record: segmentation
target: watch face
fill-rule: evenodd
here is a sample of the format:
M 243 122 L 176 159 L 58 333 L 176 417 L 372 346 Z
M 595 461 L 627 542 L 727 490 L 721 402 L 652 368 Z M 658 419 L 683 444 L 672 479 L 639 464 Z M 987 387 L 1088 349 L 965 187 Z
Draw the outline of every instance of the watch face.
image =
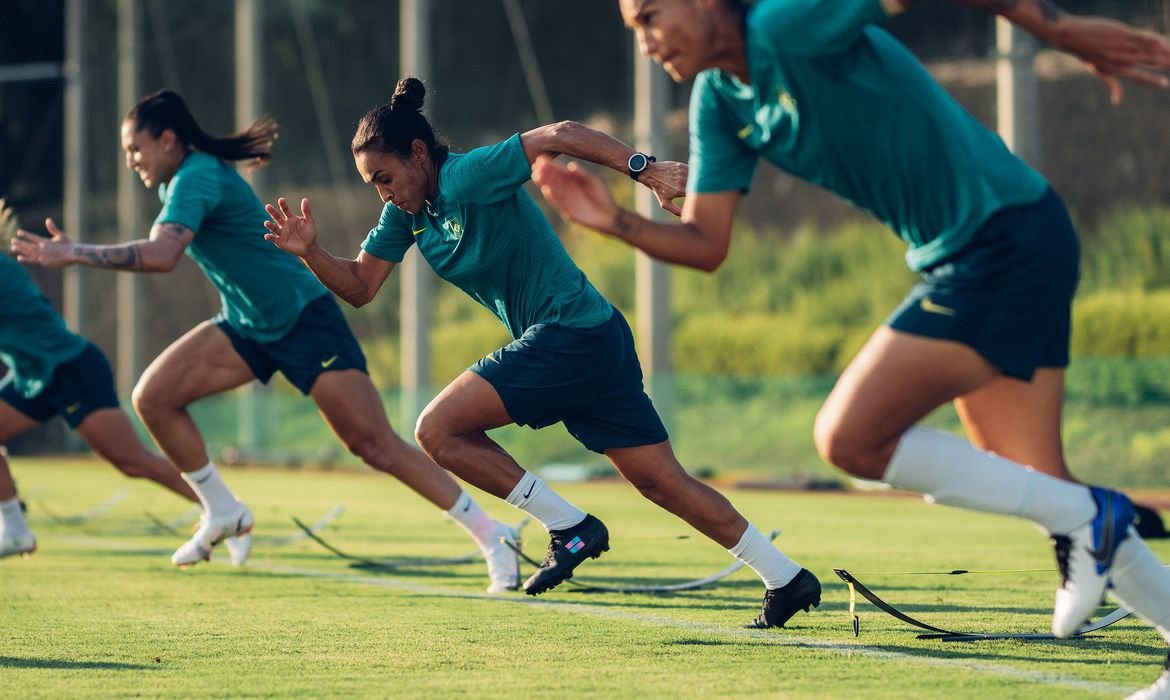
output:
M 641 153 L 636 153 L 630 157 L 628 165 L 631 172 L 642 172 L 648 165 L 647 157 Z

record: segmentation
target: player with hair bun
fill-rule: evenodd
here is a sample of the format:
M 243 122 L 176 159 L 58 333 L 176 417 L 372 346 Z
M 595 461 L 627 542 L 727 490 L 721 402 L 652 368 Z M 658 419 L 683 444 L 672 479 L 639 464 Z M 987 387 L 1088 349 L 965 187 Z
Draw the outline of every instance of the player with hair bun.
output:
M 521 466 L 486 434 L 489 430 L 514 423 L 539 429 L 560 422 L 584 447 L 604 455 L 645 497 L 681 518 L 754 569 L 767 585 L 765 611 L 752 626 L 782 626 L 794 613 L 819 605 L 821 586 L 816 577 L 780 552 L 718 492 L 688 475 L 675 457 L 664 426 L 645 392 L 631 331 L 623 316 L 592 285 L 571 260 L 543 214 L 523 188 L 535 158 L 563 154 L 597 163 L 627 174 L 652 190 L 666 209 L 678 212 L 670 200 L 680 195 L 687 169 L 680 163 L 659 163 L 613 138 L 572 121 L 543 126 L 466 153 L 454 153 L 437 140 L 422 110 L 426 89 L 417 78 L 403 78 L 390 101 L 371 110 L 362 118 L 352 142 L 356 168 L 385 203 L 379 222 L 366 239 L 356 259 L 337 258 L 320 246 L 308 199 L 301 201 L 301 215 L 294 214 L 284 198 L 269 207 L 268 240 L 301 258 L 326 286 L 357 307 L 370 301 L 413 244 L 437 273 L 489 309 L 503 322 L 515 340 L 478 361 L 443 390 L 420 415 L 415 432 L 419 444 L 440 464 L 465 480 L 529 513 L 544 525 L 551 539 L 542 567 L 525 582 L 524 591 L 534 596 L 561 584 L 586 558 L 599 556 L 610 547 L 608 530 L 599 519 L 575 507 Z

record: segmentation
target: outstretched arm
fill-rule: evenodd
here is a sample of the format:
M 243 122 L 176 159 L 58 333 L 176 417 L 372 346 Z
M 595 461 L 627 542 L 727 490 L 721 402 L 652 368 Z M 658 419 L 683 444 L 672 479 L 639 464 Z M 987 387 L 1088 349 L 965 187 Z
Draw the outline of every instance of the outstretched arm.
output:
M 1113 104 L 1119 104 L 1123 97 L 1122 80 L 1129 80 L 1139 84 L 1162 89 L 1170 87 L 1170 81 L 1164 73 L 1170 69 L 1170 42 L 1159 34 L 1138 29 L 1122 22 L 1106 18 L 1068 14 L 1052 0 L 952 0 L 1000 15 L 1053 46 L 1079 58 L 1107 85 Z M 916 0 L 898 0 L 905 6 Z
M 628 159 L 636 152 L 634 148 L 611 136 L 573 121 L 563 121 L 533 129 L 521 135 L 521 140 L 530 164 L 543 156 L 553 158 L 562 154 L 599 164 L 624 174 L 628 174 Z M 687 164 L 672 161 L 652 162 L 638 177 L 637 181 L 654 192 L 662 208 L 676 215 L 680 215 L 682 210 L 672 201 L 685 195 Z
M 18 231 L 10 246 L 20 261 L 50 267 L 62 267 L 75 264 L 104 268 L 137 272 L 171 272 L 186 248 L 194 238 L 195 233 L 185 226 L 175 223 L 165 223 L 153 225 L 148 239 L 142 239 L 119 244 L 97 245 L 75 243 L 49 219 L 45 220 L 46 227 L 51 237 L 47 238 L 22 229 Z
M 624 241 L 659 260 L 706 271 L 713 271 L 721 265 L 728 253 L 733 218 L 741 196 L 738 191 L 709 194 L 690 194 L 685 201 L 680 222 L 654 222 L 618 206 L 602 180 L 573 163 L 564 166 L 546 157 L 537 160 L 533 168 L 533 177 L 545 198 L 567 219 Z
M 264 237 L 279 248 L 299 257 L 326 287 L 354 307 L 361 307 L 372 300 L 396 264 L 367 254 L 363 249 L 355 260 L 334 256 L 318 244 L 316 226 L 308 198 L 301 199 L 301 215 L 294 214 L 285 198 L 279 198 L 276 206 L 268 204 L 264 207 L 271 218 L 263 224 L 269 232 Z

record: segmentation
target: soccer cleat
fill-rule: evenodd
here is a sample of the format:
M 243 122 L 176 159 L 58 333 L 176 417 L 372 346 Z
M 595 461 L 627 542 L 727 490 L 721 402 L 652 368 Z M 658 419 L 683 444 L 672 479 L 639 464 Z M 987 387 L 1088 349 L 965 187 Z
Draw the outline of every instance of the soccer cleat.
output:
M 517 590 L 520 584 L 519 573 L 519 558 L 515 551 L 508 543 L 518 547 L 519 535 L 515 529 L 503 523 L 497 523 L 497 527 L 491 541 L 481 548 L 487 564 L 490 581 L 490 585 L 487 589 L 487 593 L 500 593 Z
M 1164 671 L 1156 682 L 1152 685 L 1127 696 L 1126 700 L 1170 700 L 1170 654 L 1168 654 L 1164 667 Z
M 36 548 L 36 538 L 32 532 L 26 531 L 25 533 L 13 535 L 6 534 L 0 538 L 0 558 L 19 555 L 25 558 L 35 552 Z
M 1066 535 L 1052 536 L 1062 583 L 1056 593 L 1052 629 L 1055 636 L 1062 639 L 1070 637 L 1100 605 L 1107 588 L 1116 550 L 1127 534 L 1134 517 L 1133 505 L 1123 494 L 1098 487 L 1090 487 L 1091 494 L 1097 506 L 1097 512 L 1090 522 Z
M 602 522 L 592 515 L 587 515 L 581 523 L 567 529 L 550 531 L 550 545 L 539 569 L 523 584 L 524 592 L 530 595 L 538 595 L 555 587 L 565 580 L 572 577 L 574 569 L 587 558 L 596 558 L 609 549 L 608 531 Z
M 250 554 L 252 542 L 252 536 L 249 531 L 240 535 L 226 538 L 223 541 L 228 551 L 231 563 L 235 566 L 242 566 L 247 560 Z
M 810 612 L 812 608 L 818 607 L 821 601 L 822 586 L 818 578 L 806 569 L 803 569 L 786 585 L 776 589 L 769 589 L 765 592 L 762 611 L 758 618 L 744 627 L 751 629 L 763 629 L 775 627 L 784 627 L 785 623 L 800 610 Z
M 205 513 L 201 518 L 199 527 L 191 539 L 178 548 L 170 559 L 174 565 L 182 567 L 194 565 L 201 561 L 209 561 L 212 547 L 227 538 L 236 537 L 250 533 L 254 524 L 254 518 L 249 508 L 242 503 L 238 503 L 234 512 L 228 517 L 213 519 Z

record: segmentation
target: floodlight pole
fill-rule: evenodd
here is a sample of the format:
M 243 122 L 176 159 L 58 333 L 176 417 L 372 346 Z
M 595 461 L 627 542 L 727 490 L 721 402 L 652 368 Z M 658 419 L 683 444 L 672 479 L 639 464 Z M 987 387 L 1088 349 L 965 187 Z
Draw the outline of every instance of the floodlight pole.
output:
M 1036 40 L 1032 35 L 1000 16 L 996 21 L 996 56 L 997 129 L 1007 146 L 1019 157 L 1033 167 L 1039 167 L 1040 152 L 1038 114 L 1037 80 L 1035 70 Z
M 124 397 L 130 394 L 140 371 L 139 302 L 141 282 L 138 273 L 117 274 L 117 368 L 116 375 L 118 392 Z M 141 31 L 143 14 L 141 0 L 119 0 L 118 6 L 117 67 L 119 124 L 123 114 L 141 97 L 142 83 L 140 67 L 142 63 Z M 144 224 L 142 214 L 144 191 L 135 174 L 127 168 L 119 167 L 117 187 L 118 235 L 120 241 L 131 241 L 141 237 Z
M 67 0 L 65 7 L 65 28 L 63 169 L 63 225 L 74 241 L 83 242 L 87 239 L 83 214 L 87 206 L 85 169 L 90 160 L 84 122 L 85 106 L 84 92 L 87 74 L 85 58 L 84 29 L 87 25 L 87 0 Z M 63 271 L 63 313 L 69 327 L 82 335 L 86 334 L 84 280 L 86 275 L 84 266 L 68 266 Z
M 639 354 L 647 380 L 647 388 L 669 426 L 670 404 L 666 381 L 671 373 L 670 271 L 667 265 L 637 250 L 636 255 L 636 325 Z M 668 157 L 669 140 L 665 131 L 665 120 L 670 91 L 670 78 L 649 59 L 639 55 L 635 46 L 635 147 L 662 160 Z M 653 220 L 667 220 L 673 216 L 661 209 L 652 191 L 645 187 L 635 184 L 637 213 Z
M 235 68 L 235 120 L 238 129 L 261 116 L 263 109 L 263 88 L 261 78 L 263 66 L 260 0 L 236 0 L 234 22 Z M 241 388 L 237 396 L 237 441 L 243 449 L 254 452 L 267 446 L 270 422 L 268 418 L 270 392 L 268 386 L 258 381 L 254 381 Z M 262 168 L 242 174 L 263 201 L 268 201 L 263 194 L 268 182 L 267 169 Z
M 431 306 L 434 275 L 416 247 L 412 245 L 398 269 L 400 284 L 401 419 L 400 432 L 412 435 L 415 422 L 429 398 L 425 393 L 430 381 L 430 345 L 428 336 L 431 319 Z M 431 19 L 429 0 L 402 0 L 400 6 L 400 76 L 414 75 L 425 81 L 431 74 Z

